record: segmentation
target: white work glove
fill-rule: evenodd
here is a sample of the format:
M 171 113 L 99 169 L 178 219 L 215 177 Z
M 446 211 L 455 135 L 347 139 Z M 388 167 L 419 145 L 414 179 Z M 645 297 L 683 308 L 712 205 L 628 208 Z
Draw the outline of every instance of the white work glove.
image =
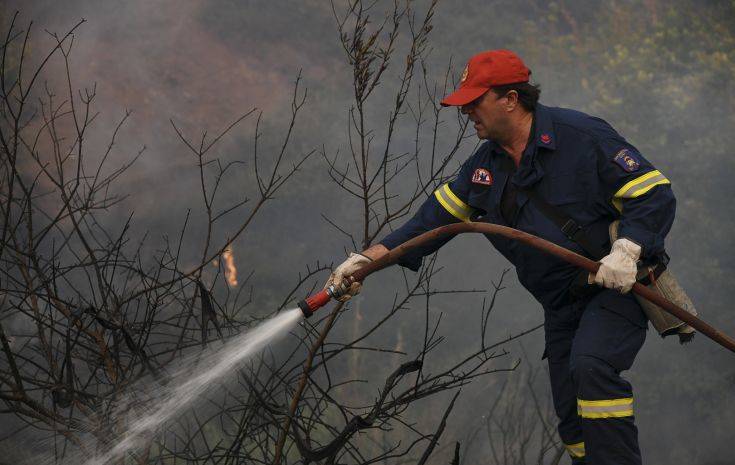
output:
M 363 255 L 356 253 L 350 253 L 349 257 L 332 272 L 324 287 L 326 288 L 333 284 L 338 288 L 347 284 L 343 282 L 344 278 L 351 275 L 356 271 L 372 261 L 371 259 Z M 357 282 L 353 282 L 344 294 L 336 300 L 342 302 L 346 302 L 353 296 L 357 295 L 361 289 L 361 283 Z
M 637 270 L 637 262 L 641 253 L 641 247 L 637 244 L 625 238 L 620 238 L 613 242 L 611 252 L 600 261 L 601 264 L 595 276 L 590 276 L 590 281 L 607 288 L 615 289 L 623 293 L 629 292 L 636 280 Z

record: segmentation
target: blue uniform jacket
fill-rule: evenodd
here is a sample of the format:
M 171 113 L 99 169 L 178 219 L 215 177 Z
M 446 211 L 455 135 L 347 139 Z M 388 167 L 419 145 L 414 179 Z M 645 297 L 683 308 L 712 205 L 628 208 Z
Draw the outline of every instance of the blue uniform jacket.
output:
M 507 225 L 533 234 L 584 255 L 580 246 L 566 237 L 559 228 L 536 207 L 523 190 L 531 188 L 547 202 L 562 210 L 580 225 L 587 227 L 594 239 L 609 250 L 607 225 L 616 219 L 620 220 L 619 235 L 642 245 L 642 259 L 658 256 L 664 252 L 664 239 L 672 224 L 675 212 L 675 199 L 668 179 L 654 167 L 604 120 L 573 110 L 543 106 L 539 104 L 534 114 L 533 134 L 515 173 L 508 169 L 508 156 L 494 141 L 486 141 L 462 166 L 456 178 L 440 187 L 427 199 L 413 218 L 384 238 L 381 242 L 389 250 L 422 233 L 440 226 L 461 221 L 479 221 Z M 578 270 L 567 263 L 529 246 L 502 237 L 487 235 L 496 249 L 515 265 L 519 280 L 545 308 L 551 309 L 568 303 L 570 286 Z M 517 214 L 509 225 L 501 215 L 500 204 L 503 191 L 509 181 L 519 188 L 516 196 Z M 399 264 L 415 271 L 420 267 L 422 257 L 433 253 L 451 238 L 430 243 L 404 256 Z

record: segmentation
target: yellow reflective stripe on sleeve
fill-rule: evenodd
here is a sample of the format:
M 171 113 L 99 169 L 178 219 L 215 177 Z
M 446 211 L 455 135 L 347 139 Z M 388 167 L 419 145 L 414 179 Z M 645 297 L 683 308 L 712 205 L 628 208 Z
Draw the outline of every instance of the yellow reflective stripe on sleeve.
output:
M 598 400 L 592 401 L 577 399 L 579 417 L 591 419 L 614 418 L 633 416 L 633 397 L 625 398 L 605 400 Z
M 453 201 L 461 208 L 466 211 L 471 211 L 471 210 L 470 206 L 465 203 L 454 194 L 450 189 L 448 184 L 444 184 L 442 188 L 445 194 L 446 193 L 447 194 L 449 198 Z
M 628 182 L 619 189 L 614 195 L 612 201 L 613 205 L 618 211 L 622 212 L 622 199 L 631 198 L 635 198 L 646 193 L 657 185 L 670 184 L 670 182 L 659 170 L 653 170 L 638 177 Z
M 654 170 L 630 181 L 624 185 L 615 193 L 614 198 L 634 198 L 644 194 L 656 185 L 665 184 L 670 184 L 670 182 L 659 170 Z
M 470 221 L 470 216 L 472 213 L 472 208 L 456 196 L 450 189 L 448 184 L 445 184 L 435 191 L 434 195 L 442 206 L 451 214 L 458 219 L 464 222 Z
M 564 444 L 564 446 L 571 457 L 576 458 L 580 458 L 585 457 L 585 447 L 584 442 L 573 444 Z

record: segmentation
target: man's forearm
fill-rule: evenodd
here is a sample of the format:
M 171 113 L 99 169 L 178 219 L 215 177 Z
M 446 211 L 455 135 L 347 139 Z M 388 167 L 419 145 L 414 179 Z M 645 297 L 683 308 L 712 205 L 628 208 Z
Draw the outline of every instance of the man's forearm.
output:
M 367 249 L 361 252 L 361 254 L 371 259 L 372 260 L 376 260 L 388 253 L 390 251 L 386 247 L 379 243 L 373 245 Z

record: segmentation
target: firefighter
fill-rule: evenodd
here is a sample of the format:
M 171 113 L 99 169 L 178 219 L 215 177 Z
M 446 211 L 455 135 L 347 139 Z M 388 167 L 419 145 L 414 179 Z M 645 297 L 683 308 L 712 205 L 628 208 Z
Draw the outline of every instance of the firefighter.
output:
M 578 269 L 535 248 L 498 236 L 487 236 L 496 249 L 514 265 L 520 282 L 544 307 L 545 350 L 560 437 L 574 464 L 615 465 L 641 464 L 632 388 L 620 373 L 630 368 L 646 337 L 647 318 L 629 291 L 635 281 L 638 264 L 665 260 L 664 239 L 674 220 L 675 202 L 668 179 L 605 121 L 574 110 L 548 107 L 538 103 L 540 88 L 529 82 L 531 72 L 516 54 L 507 50 L 490 50 L 472 56 L 463 72 L 459 87 L 440 103 L 445 106 L 459 106 L 485 143 L 463 163 L 455 179 L 439 187 L 410 220 L 368 250 L 353 254 L 334 270 L 327 283 L 340 285 L 343 278 L 396 246 L 424 232 L 457 221 L 481 221 L 510 226 L 538 236 L 601 262 L 597 275 L 581 275 Z M 434 252 L 450 239 L 439 239 L 404 255 L 398 264 L 417 271 L 423 257 Z M 619 219 L 618 238 L 611 243 L 607 226 Z M 360 283 L 353 283 L 344 298 L 360 292 Z

